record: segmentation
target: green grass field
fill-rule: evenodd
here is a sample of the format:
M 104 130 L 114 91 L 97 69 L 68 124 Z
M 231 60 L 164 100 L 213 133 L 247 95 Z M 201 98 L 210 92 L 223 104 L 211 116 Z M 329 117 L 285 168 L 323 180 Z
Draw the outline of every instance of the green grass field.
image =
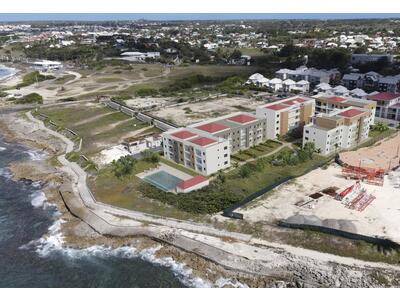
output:
M 105 148 L 119 143 L 123 137 L 125 137 L 137 130 L 148 126 L 149 125 L 136 119 L 133 119 L 124 114 L 103 106 L 90 104 L 92 105 L 74 105 L 69 107 L 45 109 L 40 111 L 48 116 L 52 121 L 61 126 L 71 129 L 77 133 L 83 140 L 81 153 L 91 158 Z M 81 123 L 86 120 L 88 122 Z M 154 129 L 152 131 L 158 131 Z
M 195 219 L 199 217 L 188 213 L 187 213 L 171 206 L 166 205 L 156 200 L 147 198 L 138 191 L 138 186 L 141 184 L 142 180 L 134 175 L 140 173 L 146 170 L 154 167 L 157 165 L 139 160 L 135 168 L 134 174 L 120 179 L 113 175 L 111 167 L 104 168 L 96 176 L 89 179 L 88 183 L 97 200 L 107 204 L 127 209 L 135 210 L 167 217 L 177 218 L 178 219 Z

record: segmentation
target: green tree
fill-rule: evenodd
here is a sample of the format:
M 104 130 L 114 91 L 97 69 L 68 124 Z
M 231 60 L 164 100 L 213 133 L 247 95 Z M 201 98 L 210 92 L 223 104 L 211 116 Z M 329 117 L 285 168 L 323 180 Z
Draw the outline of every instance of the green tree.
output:
M 112 170 L 115 176 L 119 178 L 128 175 L 132 173 L 134 169 L 137 162 L 137 160 L 131 156 L 129 154 L 118 159 L 117 161 L 115 160 L 112 161 Z

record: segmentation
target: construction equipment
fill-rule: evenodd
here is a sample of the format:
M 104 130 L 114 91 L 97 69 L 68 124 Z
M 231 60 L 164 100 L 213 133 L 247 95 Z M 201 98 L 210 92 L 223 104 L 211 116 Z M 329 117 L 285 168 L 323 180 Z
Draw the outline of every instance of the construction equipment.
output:
M 377 169 L 365 167 L 346 165 L 342 167 L 342 172 L 343 176 L 347 179 L 354 179 L 362 181 L 366 183 L 372 184 L 380 186 L 383 186 L 385 173 L 384 169 Z

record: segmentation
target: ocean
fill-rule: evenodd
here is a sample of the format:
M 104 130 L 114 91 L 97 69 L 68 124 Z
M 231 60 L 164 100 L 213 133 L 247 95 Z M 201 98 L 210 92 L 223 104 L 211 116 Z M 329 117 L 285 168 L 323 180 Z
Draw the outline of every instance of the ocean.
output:
M 0 80 L 2 80 L 6 78 L 11 76 L 16 73 L 16 69 L 12 68 L 8 68 L 2 65 L 0 65 Z
M 48 203 L 39 183 L 20 181 L 13 181 L 9 170 L 7 166 L 10 162 L 31 159 L 43 159 L 43 154 L 29 150 L 20 145 L 6 143 L 0 136 L 0 276 L 0 287 L 197 287 L 210 286 L 201 279 L 191 277 L 191 270 L 184 265 L 169 258 L 160 259 L 154 256 L 155 249 L 148 249 L 139 251 L 132 247 L 124 247 L 113 249 L 99 245 L 81 250 L 66 247 L 62 242 L 62 237 L 59 230 L 62 221 L 56 207 Z

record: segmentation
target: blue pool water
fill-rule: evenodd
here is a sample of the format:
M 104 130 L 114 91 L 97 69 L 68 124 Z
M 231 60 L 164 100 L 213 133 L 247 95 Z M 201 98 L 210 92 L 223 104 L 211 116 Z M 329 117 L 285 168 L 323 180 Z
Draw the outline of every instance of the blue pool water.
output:
M 175 189 L 176 185 L 183 181 L 183 180 L 164 171 L 160 171 L 155 173 L 148 176 L 144 177 L 144 181 L 145 181 L 165 191 L 170 191 Z

